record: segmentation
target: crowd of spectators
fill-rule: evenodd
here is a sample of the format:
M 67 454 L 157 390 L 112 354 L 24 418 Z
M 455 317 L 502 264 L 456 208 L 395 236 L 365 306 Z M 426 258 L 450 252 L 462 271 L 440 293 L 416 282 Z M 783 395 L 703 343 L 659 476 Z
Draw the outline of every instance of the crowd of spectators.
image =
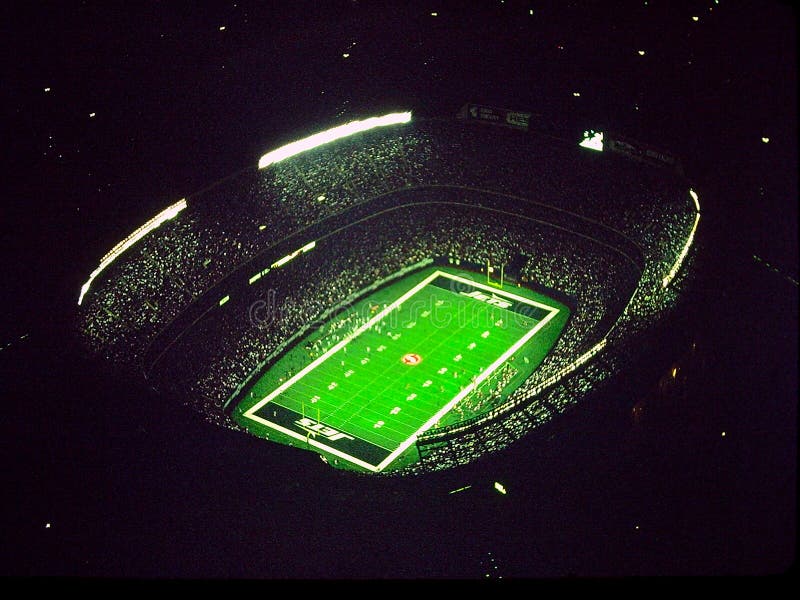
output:
M 513 405 L 528 399 L 529 406 L 505 417 L 504 431 L 514 430 L 509 419 L 530 426 L 569 405 L 581 390 L 557 384 L 530 402 L 530 392 L 606 336 L 623 340 L 656 319 L 674 291 L 662 289 L 662 280 L 682 250 L 696 215 L 685 183 L 663 170 L 652 170 L 619 157 L 599 155 L 547 137 L 441 120 L 427 120 L 373 131 L 323 146 L 266 168 L 241 173 L 188 199 L 188 208 L 134 245 L 96 280 L 79 311 L 79 326 L 89 348 L 108 358 L 140 368 L 147 357 L 154 381 L 191 397 L 211 417 L 227 423 L 223 408 L 245 381 L 334 308 L 353 299 L 372 284 L 432 257 L 451 256 L 465 262 L 506 264 L 522 256 L 519 280 L 561 292 L 574 300 L 575 308 L 568 326 L 540 368 L 508 398 Z M 318 241 L 314 250 L 269 273 L 246 293 L 185 331 L 160 341 L 158 360 L 150 365 L 148 349 L 189 307 L 218 301 L 207 293 L 242 267 L 279 258 L 270 252 L 288 241 Z M 259 316 L 252 311 L 260 299 L 265 307 Z M 267 289 L 275 292 L 271 298 L 259 298 Z
M 217 318 L 203 320 L 182 336 L 160 359 L 151 377 L 178 390 L 190 390 L 193 397 L 209 399 L 208 412 L 218 411 L 241 388 L 240 383 L 277 357 L 286 347 L 285 340 L 300 337 L 332 311 L 359 298 L 370 285 L 434 257 L 451 257 L 474 264 L 508 264 L 516 257 L 523 257 L 519 284 L 523 278 L 573 297 L 576 307 L 569 326 L 546 361 L 548 373 L 594 343 L 609 329 L 636 285 L 638 270 L 622 255 L 597 242 L 514 215 L 489 211 L 473 205 L 442 202 L 405 204 L 352 225 L 318 242 L 313 250 L 270 272 L 254 286 L 218 310 Z M 564 260 L 552 259 L 560 254 L 572 257 Z M 213 346 L 202 341 L 215 339 Z
M 688 196 L 673 180 L 660 174 L 642 176 L 642 166 L 618 158 L 601 161 L 574 145 L 512 131 L 467 126 L 459 122 L 430 120 L 372 131 L 309 151 L 260 171 L 246 171 L 188 199 L 188 207 L 177 218 L 143 239 L 93 285 L 82 311 L 81 327 L 91 346 L 105 354 L 140 359 L 140 349 L 191 302 L 241 264 L 292 233 L 355 206 L 404 188 L 437 185 L 485 189 L 526 199 L 525 213 L 538 203 L 573 213 L 606 226 L 593 228 L 596 236 L 616 231 L 641 247 L 645 259 L 667 265 L 679 252 L 692 218 Z

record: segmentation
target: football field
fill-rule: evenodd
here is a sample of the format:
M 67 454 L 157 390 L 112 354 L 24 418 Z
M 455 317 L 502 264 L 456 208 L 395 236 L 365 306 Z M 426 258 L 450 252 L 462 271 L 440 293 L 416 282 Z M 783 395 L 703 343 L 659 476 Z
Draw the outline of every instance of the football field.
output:
M 555 341 L 566 320 L 568 309 L 558 302 L 510 286 L 500 289 L 453 270 L 436 268 L 406 286 L 393 286 L 379 301 L 368 301 L 364 310 L 354 310 L 339 321 L 317 345 L 305 344 L 301 362 L 282 369 L 279 363 L 254 383 L 234 413 L 236 420 L 256 433 L 269 431 L 291 437 L 308 447 L 372 472 L 382 471 L 415 442 L 418 435 L 436 424 L 461 401 L 467 399 L 485 382 L 493 382 L 508 364 L 538 364 Z

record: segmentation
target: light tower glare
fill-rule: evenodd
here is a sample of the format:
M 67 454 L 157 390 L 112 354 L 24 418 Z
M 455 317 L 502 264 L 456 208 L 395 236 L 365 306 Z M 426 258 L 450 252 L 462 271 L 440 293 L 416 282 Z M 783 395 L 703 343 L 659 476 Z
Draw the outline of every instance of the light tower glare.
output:
M 374 117 L 363 120 L 358 120 L 320 132 L 280 147 L 262 156 L 259 161 L 258 168 L 261 169 L 290 157 L 331 142 L 337 140 L 378 127 L 407 123 L 411 120 L 411 112 L 402 112 L 400 113 L 392 113 L 379 117 Z

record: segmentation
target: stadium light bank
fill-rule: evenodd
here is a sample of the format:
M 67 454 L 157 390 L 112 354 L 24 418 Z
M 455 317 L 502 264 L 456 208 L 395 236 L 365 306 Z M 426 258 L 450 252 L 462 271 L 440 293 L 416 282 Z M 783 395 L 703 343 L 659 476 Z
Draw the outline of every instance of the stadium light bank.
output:
M 175 218 L 187 205 L 185 197 L 158 214 L 141 226 L 112 248 L 101 260 L 100 264 L 91 274 L 89 278 L 82 286 L 77 305 L 81 305 L 83 298 L 88 291 L 94 279 L 114 261 L 119 256 L 143 237 L 166 221 Z
M 327 143 L 378 127 L 407 123 L 411 121 L 411 111 L 391 113 L 378 117 L 374 117 L 363 120 L 358 120 L 335 127 L 285 145 L 262 156 L 258 165 L 259 169 Z M 82 305 L 82 300 L 96 277 L 112 263 L 115 259 L 148 233 L 158 227 L 164 222 L 173 218 L 187 206 L 185 198 L 169 207 L 151 219 L 128 236 L 103 257 L 99 265 L 92 273 L 81 289 L 77 305 Z
M 262 169 L 272 164 L 333 141 L 375 128 L 385 126 L 407 123 L 411 120 L 411 112 L 389 113 L 383 116 L 370 118 L 363 120 L 358 120 L 320 132 L 280 147 L 262 156 L 259 161 L 258 168 Z
M 684 261 L 693 242 L 696 230 L 699 223 L 701 213 L 700 208 L 698 195 L 693 189 L 689 189 L 689 193 L 693 200 L 696 208 L 696 213 L 693 225 L 689 235 L 683 248 L 669 272 L 662 280 L 662 287 L 666 289 L 676 276 L 681 266 Z

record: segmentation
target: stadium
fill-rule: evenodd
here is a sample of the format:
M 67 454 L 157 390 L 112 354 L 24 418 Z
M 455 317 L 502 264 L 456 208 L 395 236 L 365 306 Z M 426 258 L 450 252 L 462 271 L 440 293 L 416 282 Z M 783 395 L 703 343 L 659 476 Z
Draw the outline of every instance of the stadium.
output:
M 530 114 L 467 104 L 456 118 L 420 118 L 404 111 L 319 128 L 264 155 L 258 164 L 170 205 L 107 252 L 77 294 L 77 332 L 89 353 L 142 380 L 165 399 L 192 406 L 214 423 L 319 455 L 332 467 L 363 474 L 414 475 L 467 464 L 507 447 L 572 408 L 611 381 L 624 380 L 631 361 L 669 322 L 692 278 L 701 202 L 671 155 L 620 136 L 587 130 L 581 140 L 555 136 L 529 126 Z

